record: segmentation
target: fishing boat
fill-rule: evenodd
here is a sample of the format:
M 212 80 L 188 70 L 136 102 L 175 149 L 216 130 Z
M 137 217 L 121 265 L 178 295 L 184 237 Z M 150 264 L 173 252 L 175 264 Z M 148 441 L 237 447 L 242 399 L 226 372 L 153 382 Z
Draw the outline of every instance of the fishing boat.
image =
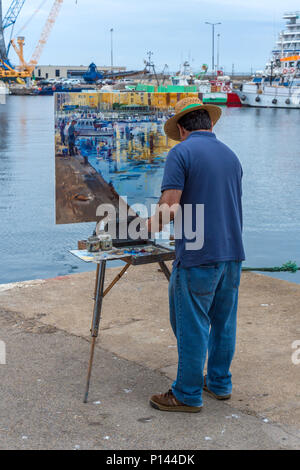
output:
M 78 136 L 108 137 L 114 135 L 114 130 L 111 123 L 100 123 L 99 121 L 91 119 L 79 119 L 75 126 L 75 130 Z
M 235 93 L 233 91 L 233 86 L 232 82 L 228 76 L 219 76 L 214 80 L 195 80 L 195 84 L 197 85 L 197 91 L 202 95 L 201 98 L 204 104 L 205 103 L 220 105 L 227 105 L 231 104 L 230 95 Z M 239 99 L 235 100 L 235 104 L 240 105 Z
M 171 77 L 172 85 L 165 91 L 177 91 L 172 89 L 172 86 L 183 87 L 185 92 L 196 92 L 200 93 L 200 99 L 205 103 L 209 103 L 218 105 L 237 106 L 241 105 L 239 98 L 233 90 L 233 84 L 230 77 L 226 75 L 223 75 L 223 71 L 218 71 L 215 79 L 209 80 L 205 78 L 208 68 L 207 64 L 203 64 L 199 73 L 195 74 L 192 73 L 189 63 L 186 61 L 183 65 L 183 70 L 178 72 L 175 76 Z
M 256 107 L 292 108 L 300 109 L 300 79 L 293 79 L 283 84 L 277 83 L 264 78 L 261 80 L 243 84 L 240 91 L 238 92 L 242 105 Z
M 222 71 L 219 71 L 215 79 L 209 80 L 205 78 L 208 70 L 207 64 L 203 64 L 199 73 L 194 74 L 188 61 L 185 61 L 176 74 L 170 77 L 171 84 L 166 84 L 164 79 L 161 85 L 156 85 L 143 83 L 127 86 L 126 89 L 133 91 L 151 93 L 198 93 L 201 100 L 205 103 L 209 103 L 217 105 L 237 106 L 241 106 L 240 98 L 233 90 L 233 84 L 229 76 L 223 75 Z
M 252 81 L 243 83 L 237 92 L 243 105 L 248 106 L 260 107 L 291 108 L 300 109 L 300 12 L 294 12 L 292 13 L 286 13 L 283 18 L 287 20 L 286 29 L 279 34 L 279 38 L 273 51 L 271 60 L 266 65 L 264 71 L 256 73 Z

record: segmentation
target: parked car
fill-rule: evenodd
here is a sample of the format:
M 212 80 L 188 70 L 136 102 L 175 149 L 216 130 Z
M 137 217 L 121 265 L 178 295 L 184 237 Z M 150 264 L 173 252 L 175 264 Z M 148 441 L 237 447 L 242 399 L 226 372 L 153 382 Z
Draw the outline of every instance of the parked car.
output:
M 68 84 L 74 85 L 78 85 L 82 82 L 78 79 L 69 79 L 68 82 Z

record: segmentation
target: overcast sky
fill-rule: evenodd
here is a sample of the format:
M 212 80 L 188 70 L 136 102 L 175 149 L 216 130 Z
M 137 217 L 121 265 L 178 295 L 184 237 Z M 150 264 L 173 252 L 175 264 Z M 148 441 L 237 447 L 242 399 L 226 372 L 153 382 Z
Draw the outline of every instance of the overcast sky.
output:
M 234 63 L 235 71 L 246 71 L 262 69 L 269 57 L 278 33 L 284 27 L 283 12 L 300 10 L 300 0 L 287 0 L 283 2 L 276 0 L 117 0 L 76 0 L 64 0 L 61 10 L 40 60 L 40 64 L 67 65 L 87 65 L 93 61 L 99 66 L 110 65 L 110 29 L 113 28 L 114 58 L 114 65 L 123 65 L 130 69 L 143 69 L 147 50 L 154 52 L 153 59 L 159 72 L 167 63 L 171 71 L 176 71 L 184 60 L 189 60 L 194 71 L 198 71 L 203 63 L 207 63 L 211 68 L 211 28 L 204 21 L 223 23 L 216 28 L 216 34 L 220 32 L 220 64 L 230 73 Z M 44 0 L 43 8 L 20 33 L 26 37 L 25 58 L 29 60 L 40 35 L 44 23 L 54 0 Z M 14 31 L 16 36 L 43 0 L 26 0 Z M 3 15 L 6 11 L 12 0 L 3 0 Z M 12 52 L 11 59 L 18 61 Z

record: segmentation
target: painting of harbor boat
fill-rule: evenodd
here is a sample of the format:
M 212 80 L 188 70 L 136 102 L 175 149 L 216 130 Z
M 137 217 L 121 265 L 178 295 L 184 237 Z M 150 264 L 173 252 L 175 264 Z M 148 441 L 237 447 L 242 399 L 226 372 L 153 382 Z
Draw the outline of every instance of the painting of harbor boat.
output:
M 176 143 L 166 137 L 163 130 L 165 121 L 172 115 L 177 101 L 188 96 L 198 96 L 197 94 L 179 93 L 100 93 L 57 93 L 55 97 L 55 133 L 56 177 L 56 223 L 60 224 L 96 221 L 96 210 L 100 203 L 112 203 L 117 209 L 119 205 L 119 196 L 126 195 L 126 203 L 131 204 L 142 203 L 149 207 L 156 202 L 159 196 L 164 164 L 168 151 Z

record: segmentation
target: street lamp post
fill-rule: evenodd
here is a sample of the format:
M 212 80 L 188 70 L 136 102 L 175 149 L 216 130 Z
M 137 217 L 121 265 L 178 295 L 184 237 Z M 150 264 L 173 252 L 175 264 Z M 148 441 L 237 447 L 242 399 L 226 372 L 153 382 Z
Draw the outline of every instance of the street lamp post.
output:
M 220 68 L 220 33 L 218 33 L 217 36 L 217 73 Z
M 111 37 L 111 72 L 113 72 L 113 30 L 114 32 L 113 28 L 110 29 Z
M 214 76 L 215 72 L 215 60 L 214 56 L 215 44 L 215 26 L 222 24 L 219 22 L 217 23 L 205 22 L 205 24 L 208 24 L 212 26 L 212 73 Z

